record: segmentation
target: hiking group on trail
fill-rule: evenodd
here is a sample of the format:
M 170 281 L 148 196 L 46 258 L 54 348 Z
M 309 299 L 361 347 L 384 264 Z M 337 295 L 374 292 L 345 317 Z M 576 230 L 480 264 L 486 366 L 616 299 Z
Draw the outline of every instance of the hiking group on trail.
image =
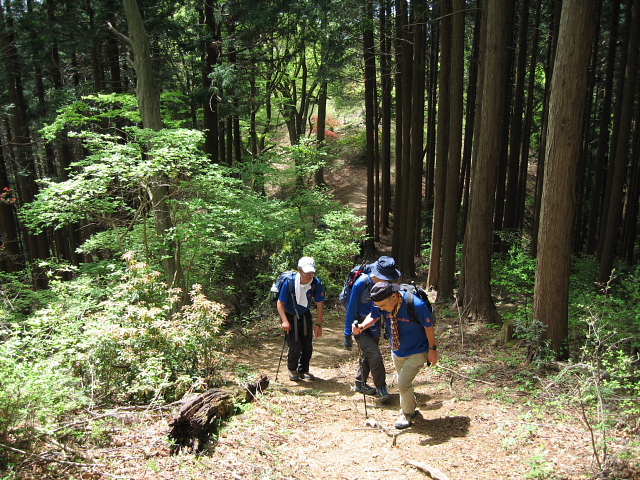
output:
M 423 289 L 412 285 L 400 285 L 393 283 L 402 276 L 392 257 L 382 256 L 374 263 L 357 266 L 351 271 L 340 297 L 346 308 L 344 335 L 344 347 L 351 351 L 354 337 L 360 352 L 360 361 L 355 380 L 355 391 L 377 397 L 382 404 L 390 399 L 386 383 L 386 373 L 379 345 L 381 335 L 389 339 L 397 378 L 401 411 L 394 427 L 401 429 L 410 427 L 415 416 L 417 404 L 414 394 L 413 381 L 424 364 L 435 365 L 438 361 L 437 344 L 434 331 L 435 315 Z M 317 339 L 322 336 L 325 292 L 320 279 L 315 275 L 316 263 L 312 257 L 303 257 L 299 260 L 297 271 L 284 271 L 271 289 L 277 297 L 277 308 L 285 335 L 285 341 L 288 346 L 287 365 L 290 380 L 297 381 L 303 379 L 312 380 L 316 378 L 308 371 L 313 351 L 313 334 Z M 317 305 L 317 319 L 314 327 L 310 308 L 312 299 Z M 375 388 L 366 383 L 370 374 Z

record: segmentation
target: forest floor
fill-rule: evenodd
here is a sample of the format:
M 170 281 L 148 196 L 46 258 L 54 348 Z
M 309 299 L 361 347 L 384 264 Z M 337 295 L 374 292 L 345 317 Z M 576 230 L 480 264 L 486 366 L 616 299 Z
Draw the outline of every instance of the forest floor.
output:
M 436 328 L 441 360 L 438 367 L 424 368 L 414 381 L 419 412 L 413 426 L 400 432 L 393 427 L 399 411 L 398 393 L 388 345 L 381 341 L 387 370 L 387 380 L 392 398 L 389 404 L 379 405 L 374 397 L 365 397 L 352 391 L 358 362 L 357 346 L 350 352 L 343 348 L 343 308 L 328 305 L 322 337 L 315 340 L 311 368 L 315 381 L 289 381 L 285 360 L 278 370 L 283 338 L 275 313 L 269 311 L 260 321 L 237 332 L 226 356 L 229 381 L 247 380 L 264 372 L 271 380 L 270 386 L 251 403 L 222 423 L 218 438 L 213 439 L 199 456 L 187 452 L 171 456 L 167 420 L 181 404 L 159 407 L 109 410 L 85 427 L 95 440 L 82 451 L 83 465 L 50 464 L 57 474 L 35 468 L 21 478 L 211 479 L 229 480 L 306 479 L 364 480 L 446 478 L 453 480 L 505 480 L 530 478 L 563 480 L 594 479 L 640 479 L 640 466 L 635 459 L 610 463 L 604 472 L 598 473 L 590 431 L 577 407 L 572 408 L 560 401 L 563 394 L 552 382 L 536 377 L 536 372 L 523 366 L 524 352 L 516 347 L 503 347 L 494 341 L 500 331 L 488 325 L 439 316 Z M 638 437 L 619 431 L 610 431 L 606 446 L 609 458 L 619 458 L 638 446 Z M 345 189 L 355 176 L 343 172 L 338 189 Z M 546 388 L 531 389 L 540 380 Z M 430 476 L 419 465 L 431 467 Z
M 640 479 L 640 465 L 632 461 L 610 464 L 605 473 L 597 475 L 590 434 L 577 409 L 551 406 L 559 393 L 551 387 L 533 396 L 526 387 L 527 373 L 516 365 L 524 353 L 492 345 L 496 330 L 481 324 L 456 324 L 442 319 L 436 327 L 442 366 L 423 369 L 414 382 L 419 412 L 413 426 L 400 432 L 393 427 L 399 411 L 398 396 L 387 344 L 383 345 L 391 402 L 380 406 L 374 397 L 365 397 L 352 391 L 358 359 L 356 346 L 352 352 L 342 348 L 343 320 L 337 308 L 325 320 L 324 335 L 315 341 L 311 368 L 315 381 L 290 381 L 284 365 L 277 371 L 283 336 L 275 321 L 269 325 L 254 325 L 228 353 L 227 358 L 237 376 L 258 371 L 268 375 L 272 384 L 240 413 L 223 422 L 218 438 L 212 440 L 201 454 L 170 455 L 168 418 L 180 405 L 161 408 L 120 409 L 106 412 L 100 421 L 91 422 L 94 438 L 105 441 L 83 452 L 85 467 L 80 478 L 77 466 L 56 465 L 57 476 L 33 475 L 22 478 L 212 479 L 228 480 L 307 479 L 361 480 L 447 478 L 452 480 L 581 479 Z M 611 459 L 637 444 L 637 437 L 611 431 L 606 445 Z M 431 477 L 410 462 L 429 466 L 435 474 Z M 67 468 L 68 476 L 60 475 Z

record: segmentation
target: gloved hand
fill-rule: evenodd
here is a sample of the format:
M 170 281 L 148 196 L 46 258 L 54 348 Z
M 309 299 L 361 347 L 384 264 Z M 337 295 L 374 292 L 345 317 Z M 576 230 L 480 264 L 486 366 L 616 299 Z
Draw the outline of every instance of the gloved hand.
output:
M 343 345 L 348 351 L 352 350 L 353 344 L 353 339 L 351 335 L 345 335 L 344 337 L 344 341 Z

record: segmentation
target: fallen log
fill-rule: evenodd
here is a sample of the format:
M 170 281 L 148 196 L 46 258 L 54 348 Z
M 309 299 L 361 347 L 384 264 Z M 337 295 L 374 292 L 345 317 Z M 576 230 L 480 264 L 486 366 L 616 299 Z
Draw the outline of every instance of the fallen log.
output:
M 258 382 L 241 386 L 222 388 L 210 389 L 199 395 L 186 401 L 178 411 L 172 415 L 168 422 L 171 429 L 168 437 L 172 440 L 171 454 L 176 454 L 185 449 L 193 453 L 197 453 L 201 451 L 209 440 L 212 434 L 216 434 L 220 426 L 221 422 L 233 414 L 238 403 L 247 403 L 252 401 L 258 393 L 266 389 L 270 383 L 268 377 L 263 375 Z

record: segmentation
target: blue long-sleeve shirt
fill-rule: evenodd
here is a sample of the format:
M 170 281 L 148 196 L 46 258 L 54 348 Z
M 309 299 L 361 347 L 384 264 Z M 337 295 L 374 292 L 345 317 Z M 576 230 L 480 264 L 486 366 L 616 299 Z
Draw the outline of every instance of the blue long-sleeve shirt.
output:
M 374 304 L 370 297 L 370 290 L 374 283 L 369 274 L 364 273 L 354 282 L 347 307 L 345 319 L 345 326 L 344 335 L 352 335 L 352 325 L 355 320 L 364 319 L 371 311 Z M 378 337 L 380 334 L 379 324 L 377 323 L 368 329 L 369 333 L 374 337 Z

